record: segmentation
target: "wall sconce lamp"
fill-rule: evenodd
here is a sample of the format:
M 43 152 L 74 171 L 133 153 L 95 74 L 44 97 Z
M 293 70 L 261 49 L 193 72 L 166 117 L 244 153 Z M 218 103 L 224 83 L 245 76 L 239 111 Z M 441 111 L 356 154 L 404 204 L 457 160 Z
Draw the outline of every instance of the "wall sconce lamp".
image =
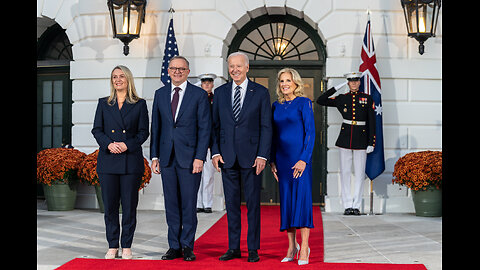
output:
M 110 16 L 112 27 L 113 33 L 113 37 L 121 40 L 124 44 L 123 51 L 124 55 L 129 55 L 129 49 L 128 45 L 132 40 L 140 37 L 140 32 L 141 26 L 145 21 L 145 14 L 146 0 L 107 0 L 107 4 L 110 12 Z
M 408 33 L 408 36 L 416 39 L 420 43 L 419 48 L 419 52 L 421 56 L 424 52 L 424 47 L 423 43 L 430 37 L 435 37 L 435 32 L 438 20 L 438 16 L 441 5 L 441 0 L 401 0 L 401 4 L 403 9 Z

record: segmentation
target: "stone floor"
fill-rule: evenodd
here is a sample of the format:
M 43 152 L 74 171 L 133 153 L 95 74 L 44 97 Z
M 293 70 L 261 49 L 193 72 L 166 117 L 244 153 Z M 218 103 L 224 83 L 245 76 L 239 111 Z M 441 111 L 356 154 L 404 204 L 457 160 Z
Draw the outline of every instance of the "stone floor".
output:
M 442 217 L 418 217 L 413 214 L 392 214 L 378 215 L 344 216 L 338 213 L 322 213 L 324 225 L 325 262 L 353 262 L 376 263 L 400 263 L 404 264 L 417 263 L 424 264 L 428 270 L 442 270 Z
M 325 262 L 362 262 L 385 263 L 422 263 L 430 270 L 442 270 L 442 218 L 433 218 L 417 217 L 412 214 L 397 214 L 350 216 L 344 216 L 339 213 L 322 213 L 324 226 Z M 47 211 L 44 201 L 40 200 L 37 203 L 37 270 L 53 269 L 76 257 L 93 258 L 103 258 L 108 247 L 105 238 L 103 215 L 97 210 Z M 166 236 L 167 230 L 164 211 L 139 210 L 137 216 L 137 226 L 133 246 L 134 258 L 141 259 L 159 259 L 168 248 Z M 218 219 L 224 215 L 226 211 L 215 211 L 211 214 L 198 213 L 198 221 L 197 238 L 210 228 Z

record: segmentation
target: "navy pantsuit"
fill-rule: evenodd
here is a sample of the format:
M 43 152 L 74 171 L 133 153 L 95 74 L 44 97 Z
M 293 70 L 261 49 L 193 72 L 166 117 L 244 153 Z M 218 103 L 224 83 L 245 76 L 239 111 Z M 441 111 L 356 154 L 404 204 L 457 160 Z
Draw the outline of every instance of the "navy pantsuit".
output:
M 176 121 L 172 116 L 171 101 L 172 85 L 168 84 L 155 91 L 152 113 L 150 159 L 158 158 L 161 172 L 168 229 L 168 242 L 170 248 L 177 249 L 188 247 L 193 249 L 197 224 L 196 207 L 197 195 L 201 177 L 201 173 L 192 174 L 194 158 L 205 161 L 211 132 L 211 118 L 210 105 L 206 91 L 187 82 L 183 98 L 177 109 Z
M 116 103 L 111 106 L 107 103 L 107 97 L 99 99 L 96 111 L 92 132 L 99 146 L 99 152 L 97 162 L 97 171 L 102 191 L 102 197 L 105 209 L 104 215 L 106 230 L 106 237 L 110 248 L 119 248 L 119 238 L 123 248 L 131 248 L 136 223 L 136 209 L 138 202 L 138 191 L 144 170 L 143 152 L 141 146 L 149 136 L 148 125 L 149 121 L 146 103 L 143 99 L 134 104 L 124 103 L 121 110 Z M 111 153 L 107 146 L 113 142 L 124 142 L 128 148 L 125 152 L 118 154 Z M 120 240 L 119 208 L 120 200 L 122 205 L 122 231 Z
M 256 176 L 256 168 L 252 168 L 256 158 L 261 157 L 269 160 L 272 134 L 270 99 L 269 90 L 259 84 L 248 80 L 245 96 L 237 122 L 234 117 L 232 106 L 232 82 L 227 83 L 215 89 L 215 93 L 212 107 L 213 133 L 212 157 L 220 153 L 225 163 L 222 168 L 222 176 L 227 212 L 229 243 L 229 249 L 240 249 L 241 220 L 240 209 L 240 182 L 242 182 L 248 211 L 248 222 L 247 245 L 249 250 L 256 250 L 260 248 L 260 198 L 262 174 Z
M 120 234 L 119 211 L 120 202 L 121 202 L 122 212 L 121 246 L 124 248 L 130 248 L 132 243 L 136 225 L 136 209 L 138 202 L 138 190 L 140 186 L 140 180 L 143 174 L 98 174 L 99 176 L 105 213 L 104 217 L 107 235 L 107 240 L 109 244 L 109 248 L 118 248 Z

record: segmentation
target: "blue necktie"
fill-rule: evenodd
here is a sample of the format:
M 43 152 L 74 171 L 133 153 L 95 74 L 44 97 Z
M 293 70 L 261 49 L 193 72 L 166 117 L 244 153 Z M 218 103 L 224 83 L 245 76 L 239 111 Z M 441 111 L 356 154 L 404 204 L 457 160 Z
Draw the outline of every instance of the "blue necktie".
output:
M 240 91 L 241 86 L 237 86 L 235 89 L 234 97 L 233 108 L 233 114 L 236 122 L 237 121 L 238 121 L 239 116 L 241 108 L 240 103 L 241 98 Z

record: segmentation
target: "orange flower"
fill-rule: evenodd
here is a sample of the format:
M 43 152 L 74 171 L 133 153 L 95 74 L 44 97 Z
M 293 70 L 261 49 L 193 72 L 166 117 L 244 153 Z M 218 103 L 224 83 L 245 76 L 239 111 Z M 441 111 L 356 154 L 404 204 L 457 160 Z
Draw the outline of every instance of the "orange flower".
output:
M 87 184 L 87 185 L 98 186 L 100 185 L 98 179 L 98 177 L 96 169 L 98 153 L 98 149 L 92 153 L 88 155 L 86 155 L 85 159 L 80 163 L 79 169 L 77 173 L 79 178 L 80 178 L 80 182 Z
M 392 183 L 396 183 L 401 185 L 405 185 L 414 190 L 426 190 L 429 186 L 434 186 L 438 189 L 441 188 L 442 180 L 442 151 L 422 151 L 409 153 L 397 160 L 394 167 Z
M 60 148 L 53 148 L 40 151 L 37 155 L 37 182 L 51 186 L 54 183 L 67 183 L 72 184 L 78 180 L 76 171 L 78 170 L 80 163 L 86 155 L 78 150 L 74 149 Z

